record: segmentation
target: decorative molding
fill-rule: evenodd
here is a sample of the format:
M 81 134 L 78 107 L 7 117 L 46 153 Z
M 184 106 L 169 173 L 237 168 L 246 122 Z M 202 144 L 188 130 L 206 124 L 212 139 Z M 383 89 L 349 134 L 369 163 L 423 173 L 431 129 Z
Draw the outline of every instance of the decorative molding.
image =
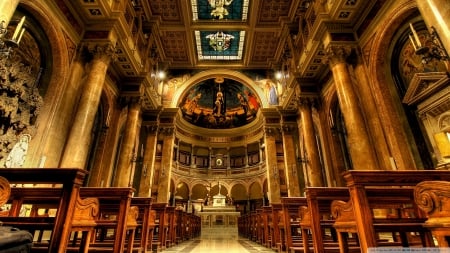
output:
M 409 87 L 404 97 L 402 102 L 411 105 L 417 104 L 426 99 L 430 97 L 434 94 L 439 90 L 449 85 L 450 79 L 447 73 L 443 72 L 429 72 L 425 73 L 415 73 L 409 85 Z

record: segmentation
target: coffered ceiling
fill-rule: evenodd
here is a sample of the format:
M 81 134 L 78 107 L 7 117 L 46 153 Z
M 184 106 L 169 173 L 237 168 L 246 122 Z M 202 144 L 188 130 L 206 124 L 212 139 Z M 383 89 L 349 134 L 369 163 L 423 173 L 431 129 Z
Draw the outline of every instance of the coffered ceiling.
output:
M 268 68 L 272 65 L 278 64 L 282 55 L 285 41 L 290 29 L 298 26 L 296 18 L 296 11 L 301 1 L 285 0 L 191 0 L 179 1 L 153 0 L 148 2 L 152 14 L 159 33 L 157 44 L 161 59 L 169 64 L 171 68 L 233 67 L 240 68 Z

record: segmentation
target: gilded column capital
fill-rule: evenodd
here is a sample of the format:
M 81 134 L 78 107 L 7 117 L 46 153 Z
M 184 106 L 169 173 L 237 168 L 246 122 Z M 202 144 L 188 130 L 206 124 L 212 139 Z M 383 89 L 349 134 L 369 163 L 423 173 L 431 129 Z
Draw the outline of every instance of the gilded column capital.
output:
M 114 46 L 112 42 L 96 43 L 92 42 L 88 42 L 86 43 L 85 43 L 84 47 L 88 54 L 94 59 L 102 61 L 107 64 L 115 57 L 115 44 Z
M 352 51 L 354 47 L 353 45 L 343 44 L 331 44 L 326 48 L 326 52 L 327 58 L 331 66 L 333 66 L 339 63 L 347 63 L 347 59 L 352 52 Z
M 120 99 L 120 103 L 123 107 L 128 106 L 142 106 L 143 102 L 143 96 L 121 96 Z
M 281 129 L 283 134 L 293 134 L 297 131 L 298 127 L 294 122 L 290 123 L 285 123 L 283 124 Z
M 172 136 L 175 132 L 175 127 L 171 126 L 163 126 L 165 127 L 160 127 L 159 130 L 160 133 L 166 136 Z
M 158 131 L 158 125 L 156 124 L 150 124 L 152 125 L 147 125 L 143 126 L 145 129 L 148 135 L 149 134 L 156 134 Z
M 273 137 L 277 136 L 280 132 L 280 129 L 275 127 L 265 127 L 264 130 L 266 136 L 269 136 Z
M 317 107 L 319 102 L 317 98 L 313 97 L 303 97 L 301 96 L 297 98 L 297 105 L 300 107 Z

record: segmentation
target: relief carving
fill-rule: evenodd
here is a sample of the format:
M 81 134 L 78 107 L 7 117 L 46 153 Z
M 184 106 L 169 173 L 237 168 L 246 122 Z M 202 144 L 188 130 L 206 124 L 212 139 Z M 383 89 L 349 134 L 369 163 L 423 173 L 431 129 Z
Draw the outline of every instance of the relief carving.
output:
M 36 85 L 36 78 L 32 73 L 31 67 L 23 64 L 16 58 L 10 59 L 0 58 L 0 167 L 21 167 L 24 161 L 28 147 L 28 143 L 35 132 L 35 122 L 43 103 L 43 100 Z

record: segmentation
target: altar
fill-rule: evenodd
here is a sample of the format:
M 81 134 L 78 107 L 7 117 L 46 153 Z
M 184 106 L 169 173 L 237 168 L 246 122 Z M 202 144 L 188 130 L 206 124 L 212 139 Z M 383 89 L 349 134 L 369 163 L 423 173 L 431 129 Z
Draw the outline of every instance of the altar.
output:
M 201 218 L 201 238 L 227 239 L 238 239 L 238 229 L 237 222 L 240 212 L 237 212 L 235 206 L 227 206 L 226 197 L 220 194 L 216 194 L 218 195 L 213 196 L 213 201 L 212 206 L 203 206 L 202 211 L 197 213 Z

